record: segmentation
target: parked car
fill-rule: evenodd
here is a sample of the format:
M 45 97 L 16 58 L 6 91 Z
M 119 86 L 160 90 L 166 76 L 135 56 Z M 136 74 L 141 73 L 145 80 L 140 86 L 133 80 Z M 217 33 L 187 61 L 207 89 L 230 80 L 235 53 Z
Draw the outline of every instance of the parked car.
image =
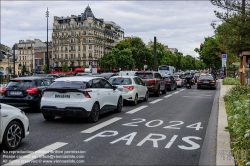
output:
M 177 84 L 175 78 L 172 76 L 167 76 L 169 77 L 164 77 L 164 80 L 166 84 L 166 89 L 172 91 L 172 90 L 176 90 L 177 88 Z
M 107 80 L 108 80 L 112 77 L 114 76 L 118 76 L 120 74 L 116 73 L 103 73 L 99 75 L 102 77 L 103 77 Z
M 84 77 L 80 76 L 78 77 L 65 77 L 56 79 L 49 87 L 44 90 L 42 99 L 41 100 L 41 110 L 43 115 L 46 120 L 54 120 L 55 116 L 64 117 L 87 117 L 90 122 L 97 122 L 100 114 L 110 111 L 121 112 L 123 104 L 122 94 L 117 88 L 116 86 L 112 86 L 107 80 L 100 77 Z
M 110 78 L 109 82 L 113 85 L 117 86 L 118 88 L 122 93 L 123 100 L 132 102 L 133 105 L 137 105 L 138 100 L 142 100 L 147 101 L 149 96 L 149 92 L 147 86 L 146 88 L 145 84 L 139 77 L 135 76 L 114 76 Z
M 20 77 L 12 79 L 10 81 L 5 88 L 2 88 L 2 93 L 1 102 L 7 104 L 23 109 L 29 108 L 34 109 L 38 111 L 40 111 L 40 103 L 42 95 L 42 91 L 48 87 L 52 82 L 55 79 L 48 77 L 36 77 L 31 76 L 27 77 Z
M 3 146 L 3 149 L 8 150 L 14 150 L 18 148 L 20 146 L 22 139 L 29 135 L 29 120 L 25 114 L 24 112 L 19 109 L 9 105 L 2 103 L 0 103 L 0 145 Z
M 209 88 L 216 89 L 217 82 L 215 78 L 214 80 L 214 77 L 209 74 L 205 75 L 202 75 L 200 76 L 198 81 L 197 84 L 197 89 L 204 88 Z
M 144 82 L 148 89 L 150 93 L 154 93 L 157 97 L 160 96 L 160 92 L 162 92 L 162 94 L 166 94 L 167 89 L 166 88 L 166 84 L 163 78 L 158 72 L 152 71 L 140 71 L 135 73 L 135 76 L 137 76 L 142 79 L 143 83 Z
M 177 85 L 177 86 L 182 87 L 184 86 L 184 80 L 186 79 L 183 79 L 182 75 L 174 75 L 173 77 L 175 78 Z

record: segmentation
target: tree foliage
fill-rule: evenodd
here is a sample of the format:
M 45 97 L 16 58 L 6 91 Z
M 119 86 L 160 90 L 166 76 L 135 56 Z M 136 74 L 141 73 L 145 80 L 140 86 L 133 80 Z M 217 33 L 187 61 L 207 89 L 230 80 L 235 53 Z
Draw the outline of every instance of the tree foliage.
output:
M 112 54 L 106 54 L 101 58 L 99 64 L 100 62 L 100 67 L 106 69 L 112 69 L 116 67 L 117 65 L 117 63 L 114 55 Z
M 65 62 L 62 67 L 62 71 L 64 72 L 68 72 L 69 69 L 67 65 L 66 64 Z
M 46 65 L 44 65 L 44 71 L 45 73 L 49 73 L 49 67 Z
M 225 12 L 221 12 L 215 11 L 215 15 L 221 20 L 222 20 L 223 24 L 217 27 L 215 23 L 212 23 L 212 25 L 215 29 L 215 31 L 218 36 L 220 41 L 224 46 L 228 53 L 229 52 L 230 52 L 234 54 L 238 54 L 242 52 L 243 51 L 250 50 L 250 0 L 240 0 L 242 1 L 236 0 L 210 0 L 212 4 L 213 4 L 221 8 L 226 9 L 226 11 Z

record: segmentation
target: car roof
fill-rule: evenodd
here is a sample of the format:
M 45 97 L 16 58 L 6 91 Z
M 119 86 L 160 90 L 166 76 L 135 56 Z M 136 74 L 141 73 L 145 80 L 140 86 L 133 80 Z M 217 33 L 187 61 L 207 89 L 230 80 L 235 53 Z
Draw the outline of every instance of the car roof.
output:
M 132 76 L 126 75 L 124 76 L 114 76 L 110 78 L 133 78 L 138 76 Z
M 64 77 L 55 79 L 54 81 L 67 81 L 65 80 L 74 81 L 89 81 L 93 79 L 99 78 L 103 79 L 103 77 L 92 77 L 84 76 L 86 77 L 79 76 L 76 76 L 72 77 Z
M 33 76 L 29 76 L 27 77 L 20 77 L 10 79 L 12 80 L 36 80 L 47 79 L 50 77 L 37 77 Z
M 138 71 L 135 73 L 158 73 L 160 72 L 154 71 Z

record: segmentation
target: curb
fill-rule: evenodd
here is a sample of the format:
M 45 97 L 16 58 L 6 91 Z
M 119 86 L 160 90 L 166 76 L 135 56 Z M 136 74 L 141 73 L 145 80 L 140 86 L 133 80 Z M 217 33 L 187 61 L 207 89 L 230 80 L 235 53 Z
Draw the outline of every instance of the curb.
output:
M 227 115 L 225 105 L 224 98 L 223 98 L 227 91 L 228 91 L 234 86 L 232 85 L 222 85 L 222 80 L 220 80 L 220 84 L 221 90 L 220 88 L 219 102 L 218 121 L 217 136 L 217 140 L 216 159 L 216 165 L 222 165 L 231 166 L 235 166 L 234 157 L 232 156 L 230 144 L 230 133 L 227 131 L 225 131 L 225 127 L 228 126 Z

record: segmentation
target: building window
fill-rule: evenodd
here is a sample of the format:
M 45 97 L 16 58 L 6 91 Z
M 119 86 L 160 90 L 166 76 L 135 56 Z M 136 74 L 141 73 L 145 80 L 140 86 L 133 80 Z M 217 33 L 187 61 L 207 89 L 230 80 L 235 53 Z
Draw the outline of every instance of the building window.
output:
M 88 24 L 91 29 L 91 23 Z
M 90 50 L 92 50 L 92 46 L 90 44 L 89 49 Z
M 89 53 L 89 57 L 92 57 L 92 53 Z
M 92 38 L 89 38 L 89 43 L 92 43 Z
M 79 45 L 78 47 L 78 51 L 80 51 L 81 50 Z

